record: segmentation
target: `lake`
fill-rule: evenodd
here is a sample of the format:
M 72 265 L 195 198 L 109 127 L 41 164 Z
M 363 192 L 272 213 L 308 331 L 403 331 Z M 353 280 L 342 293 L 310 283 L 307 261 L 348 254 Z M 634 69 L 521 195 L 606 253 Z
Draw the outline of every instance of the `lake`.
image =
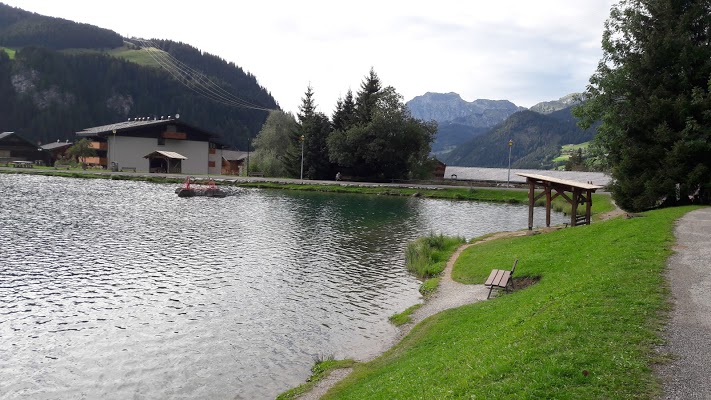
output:
M 315 360 L 330 357 L 359 359 L 377 354 L 397 333 L 387 317 L 421 301 L 418 280 L 406 273 L 403 251 L 409 241 L 432 232 L 463 236 L 469 239 L 489 232 L 524 229 L 527 225 L 527 206 L 413 198 L 230 188 L 231 195 L 221 199 L 176 197 L 173 185 L 140 182 L 78 179 L 0 173 L 0 398 L 51 399 L 105 398 L 268 399 L 305 381 Z M 553 224 L 566 222 L 562 214 L 554 213 Z M 545 225 L 545 215 L 538 212 L 535 225 Z

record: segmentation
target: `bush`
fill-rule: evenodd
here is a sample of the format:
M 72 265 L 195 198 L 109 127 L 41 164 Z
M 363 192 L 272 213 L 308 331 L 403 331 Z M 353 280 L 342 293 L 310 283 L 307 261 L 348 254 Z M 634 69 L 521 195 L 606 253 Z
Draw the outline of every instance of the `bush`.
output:
M 422 280 L 434 277 L 438 275 L 444 270 L 447 261 L 456 248 L 465 243 L 464 237 L 448 237 L 441 234 L 437 235 L 432 232 L 427 236 L 420 238 L 408 244 L 406 252 L 406 261 L 408 270 Z

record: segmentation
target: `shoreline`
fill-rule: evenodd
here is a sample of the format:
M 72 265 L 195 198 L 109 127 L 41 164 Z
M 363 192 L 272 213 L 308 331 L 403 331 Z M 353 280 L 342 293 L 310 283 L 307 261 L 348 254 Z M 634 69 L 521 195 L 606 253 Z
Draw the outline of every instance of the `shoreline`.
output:
M 504 231 L 495 233 L 475 242 L 461 245 L 450 257 L 442 274 L 439 286 L 434 295 L 423 303 L 424 304 L 411 314 L 411 321 L 398 327 L 399 332 L 393 339 L 386 343 L 382 343 L 382 351 L 378 354 L 363 360 L 356 360 L 360 363 L 369 362 L 381 356 L 398 344 L 418 324 L 427 318 L 446 310 L 486 300 L 489 289 L 482 284 L 476 285 L 463 284 L 453 280 L 451 275 L 454 264 L 463 251 L 478 244 L 502 238 L 517 237 L 550 232 L 555 230 L 564 229 L 562 225 L 546 228 L 540 228 L 536 230 Z M 295 398 L 299 400 L 318 400 L 334 386 L 349 375 L 353 371 L 353 367 L 334 369 L 325 377 L 317 382 L 311 389 Z M 602 221 L 623 215 L 626 213 L 615 205 L 615 210 L 599 214 L 599 220 Z
M 442 274 L 438 289 L 433 296 L 428 299 L 416 310 L 410 315 L 411 321 L 398 327 L 398 334 L 389 341 L 382 344 L 382 352 L 357 362 L 369 362 L 381 356 L 400 342 L 418 324 L 431 316 L 450 309 L 486 300 L 489 289 L 482 284 L 474 285 L 464 284 L 454 281 L 451 276 L 453 267 L 462 252 L 472 246 L 492 240 L 506 237 L 527 236 L 529 231 L 505 231 L 496 233 L 474 243 L 462 244 L 450 257 Z M 336 369 L 319 381 L 308 391 L 295 398 L 299 400 L 317 400 L 335 385 L 346 377 L 353 371 L 352 367 Z M 548 229 L 561 229 L 558 227 Z

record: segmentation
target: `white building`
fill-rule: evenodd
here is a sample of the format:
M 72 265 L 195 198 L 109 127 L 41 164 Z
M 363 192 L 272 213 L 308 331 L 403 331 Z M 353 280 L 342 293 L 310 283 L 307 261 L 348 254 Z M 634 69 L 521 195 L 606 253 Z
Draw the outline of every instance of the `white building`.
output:
M 160 172 L 190 174 L 206 174 L 217 175 L 221 173 L 222 165 L 222 150 L 225 146 L 219 140 L 219 136 L 176 119 L 140 119 L 85 129 L 76 133 L 78 137 L 91 140 L 91 147 L 97 151 L 97 157 L 87 157 L 86 163 L 116 170 L 134 170 L 138 172 Z

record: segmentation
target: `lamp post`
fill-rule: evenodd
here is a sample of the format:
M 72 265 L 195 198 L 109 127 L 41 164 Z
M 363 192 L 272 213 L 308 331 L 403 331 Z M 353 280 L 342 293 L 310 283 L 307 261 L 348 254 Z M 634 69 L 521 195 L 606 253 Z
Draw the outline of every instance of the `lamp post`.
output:
M 300 179 L 303 180 L 303 174 L 304 154 L 304 144 L 305 136 L 303 135 L 300 136 L 301 144 L 301 168 Z
M 510 139 L 508 142 L 509 149 L 508 168 L 507 183 L 507 187 L 511 186 L 510 185 L 510 180 L 511 160 L 511 150 L 513 145 L 513 141 Z

